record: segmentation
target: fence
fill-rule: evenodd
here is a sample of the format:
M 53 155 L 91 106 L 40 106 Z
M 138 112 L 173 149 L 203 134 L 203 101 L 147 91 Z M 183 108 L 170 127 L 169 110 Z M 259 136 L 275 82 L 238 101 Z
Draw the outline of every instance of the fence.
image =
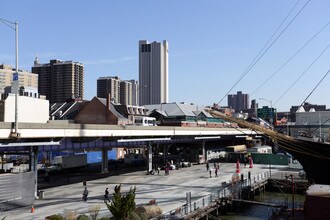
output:
M 240 189 L 252 185 L 270 177 L 269 171 L 256 175 L 252 177 L 241 180 L 238 179 L 234 179 L 228 183 L 226 182 L 222 182 L 221 185 L 217 191 L 195 201 L 191 201 L 191 195 L 189 191 L 186 195 L 187 203 L 177 208 L 170 211 L 166 212 L 159 216 L 152 219 L 155 220 L 164 220 L 177 219 L 182 218 L 192 212 L 209 205 L 213 202 L 222 198 L 231 197 L 236 197 L 240 196 Z M 232 184 L 236 182 L 238 184 Z

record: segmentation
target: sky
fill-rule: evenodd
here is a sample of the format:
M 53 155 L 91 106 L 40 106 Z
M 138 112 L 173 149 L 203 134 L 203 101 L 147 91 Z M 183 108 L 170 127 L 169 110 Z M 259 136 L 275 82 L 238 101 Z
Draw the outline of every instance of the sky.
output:
M 158 41 L 167 40 L 169 45 L 169 102 L 184 102 L 207 106 L 218 102 L 222 107 L 227 105 L 227 94 L 236 94 L 238 90 L 250 95 L 250 100 L 256 99 L 260 107 L 273 105 L 279 111 L 288 111 L 292 105 L 300 105 L 307 97 L 330 69 L 330 48 L 327 48 L 330 42 L 330 25 L 326 26 L 330 21 L 330 0 L 168 0 L 164 1 L 146 0 L 100 0 L 96 1 L 66 0 L 49 1 L 39 0 L 28 1 L 24 0 L 2 0 L 0 18 L 19 22 L 19 69 L 30 70 L 36 55 L 41 63 L 48 63 L 50 59 L 71 60 L 82 63 L 85 67 L 84 86 L 84 98 L 89 100 L 96 96 L 96 82 L 99 77 L 108 76 L 118 76 L 123 80 L 138 79 L 138 40 Z M 0 63 L 15 65 L 15 31 L 0 22 Z M 319 85 L 306 101 L 315 104 L 330 106 L 329 90 L 330 86 L 330 73 Z M 260 51 L 262 56 L 257 57 Z

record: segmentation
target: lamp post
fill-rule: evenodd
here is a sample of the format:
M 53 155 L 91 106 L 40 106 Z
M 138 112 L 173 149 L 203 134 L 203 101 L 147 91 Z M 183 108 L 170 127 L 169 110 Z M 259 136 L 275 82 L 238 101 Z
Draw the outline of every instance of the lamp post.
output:
M 18 23 L 17 21 L 13 22 L 0 18 L 0 21 L 12 29 L 15 30 L 15 60 L 16 66 L 15 71 L 13 74 L 13 87 L 15 83 L 16 90 L 15 93 L 15 118 L 14 129 L 14 133 L 11 133 L 11 137 L 18 137 L 19 135 L 17 131 L 18 127 L 18 109 L 17 105 L 18 99 Z
M 270 122 L 272 126 L 273 124 L 273 111 L 272 100 L 268 100 L 264 98 L 260 98 L 258 99 L 263 100 L 269 102 L 270 102 L 270 106 L 271 110 L 270 115 Z

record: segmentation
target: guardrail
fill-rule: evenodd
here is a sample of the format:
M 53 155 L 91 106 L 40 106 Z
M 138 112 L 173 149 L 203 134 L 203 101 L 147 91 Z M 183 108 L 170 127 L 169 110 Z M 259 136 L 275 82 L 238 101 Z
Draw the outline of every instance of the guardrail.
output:
M 268 179 L 270 175 L 269 171 L 256 175 L 255 175 L 249 179 L 247 178 L 243 180 L 236 179 L 229 182 L 222 182 L 220 187 L 217 191 L 195 201 L 191 201 L 191 196 L 190 191 L 186 194 L 187 203 L 175 209 L 166 212 L 156 217 L 152 218 L 154 220 L 163 220 L 178 219 L 183 218 L 190 213 L 197 210 L 207 206 L 213 202 L 222 198 L 231 197 L 236 197 L 240 195 L 235 194 L 236 190 L 234 188 L 234 183 L 239 183 L 239 188 L 250 186 L 263 180 Z

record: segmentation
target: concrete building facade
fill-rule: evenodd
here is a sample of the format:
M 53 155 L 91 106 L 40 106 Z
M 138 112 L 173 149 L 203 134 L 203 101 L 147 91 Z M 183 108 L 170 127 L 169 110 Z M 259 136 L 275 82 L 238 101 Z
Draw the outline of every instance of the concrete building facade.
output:
M 168 102 L 168 44 L 165 40 L 161 43 L 157 42 L 149 43 L 145 40 L 141 40 L 139 43 L 139 85 L 140 83 L 139 92 L 139 105 L 155 104 L 166 103 Z
M 119 103 L 120 101 L 120 78 L 117 76 L 110 76 L 108 77 L 102 77 L 98 78 L 97 83 L 97 97 L 102 98 L 107 98 L 109 93 L 110 93 L 110 97 L 112 102 Z
M 132 83 L 129 81 L 120 81 L 120 103 L 123 105 L 132 105 Z
M 32 89 L 38 89 L 38 75 L 27 71 L 22 70 L 18 70 L 18 88 L 23 88 L 21 87 Z M 5 93 L 5 91 L 6 87 L 10 87 L 12 86 L 13 78 L 13 73 L 17 71 L 9 65 L 2 64 L 1 66 L 0 64 L 0 93 Z
M 133 79 L 132 80 L 128 80 L 131 82 L 132 86 L 132 105 L 137 106 L 139 105 L 139 85 L 138 81 L 137 81 Z
M 229 94 L 227 98 L 228 98 L 228 106 L 236 110 L 234 111 L 236 112 L 240 112 L 249 108 L 249 95 L 247 94 L 243 94 L 242 91 L 238 91 L 237 94 Z
M 40 64 L 37 57 L 32 68 L 32 72 L 38 74 L 38 85 L 39 93 L 46 96 L 50 103 L 61 102 L 74 99 L 84 99 L 84 67 L 81 63 L 70 61 L 50 60 L 50 62 L 45 64 Z

